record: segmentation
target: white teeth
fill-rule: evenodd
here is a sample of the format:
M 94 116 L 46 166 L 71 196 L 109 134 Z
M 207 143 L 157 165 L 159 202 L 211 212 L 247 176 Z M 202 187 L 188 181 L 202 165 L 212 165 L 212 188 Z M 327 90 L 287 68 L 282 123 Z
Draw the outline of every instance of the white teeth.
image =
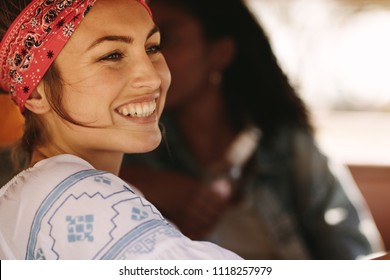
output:
M 127 108 L 123 108 L 122 113 L 124 115 L 128 115 L 129 113 Z
M 128 104 L 121 107 L 118 110 L 119 113 L 125 116 L 140 117 L 147 117 L 151 115 L 152 115 L 156 108 L 156 102 L 155 100 L 150 102 L 145 102 L 133 104 Z

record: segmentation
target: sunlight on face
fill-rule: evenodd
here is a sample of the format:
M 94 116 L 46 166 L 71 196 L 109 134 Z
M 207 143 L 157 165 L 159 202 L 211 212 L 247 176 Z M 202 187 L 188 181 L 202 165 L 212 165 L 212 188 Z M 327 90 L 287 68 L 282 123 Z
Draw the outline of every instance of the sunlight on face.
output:
M 115 6 L 108 0 L 99 0 L 91 10 L 57 58 L 55 63 L 62 77 L 64 86 L 63 99 L 64 107 L 71 117 L 86 126 L 78 126 L 67 123 L 58 118 L 54 127 L 55 135 L 67 135 L 67 142 L 72 141 L 89 149 L 112 150 L 127 152 L 144 152 L 155 148 L 161 140 L 161 135 L 158 125 L 158 121 L 162 111 L 170 81 L 170 74 L 159 47 L 160 41 L 160 35 L 150 16 L 144 7 L 136 1 L 122 0 L 115 1 Z

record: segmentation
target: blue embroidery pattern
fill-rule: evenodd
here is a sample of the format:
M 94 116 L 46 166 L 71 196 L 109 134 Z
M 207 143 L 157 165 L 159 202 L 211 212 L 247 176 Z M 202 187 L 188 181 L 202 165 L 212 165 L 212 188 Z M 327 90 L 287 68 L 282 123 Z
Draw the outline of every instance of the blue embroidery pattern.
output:
M 80 181 L 91 176 L 94 176 L 107 173 L 103 171 L 99 171 L 92 169 L 90 170 L 84 170 L 77 173 L 73 174 L 64 180 L 58 185 L 56 187 L 48 196 L 42 203 L 41 207 L 37 211 L 32 224 L 31 228 L 30 237 L 27 245 L 26 260 L 34 259 L 34 249 L 36 245 L 37 241 L 37 237 L 40 229 L 40 223 L 46 214 L 48 210 L 52 205 L 64 192 L 70 188 L 75 184 Z
M 38 260 L 44 260 L 46 259 L 44 255 L 43 251 L 40 247 L 36 252 L 35 255 L 35 259 Z
M 125 184 L 110 177 L 111 175 L 104 172 L 93 170 L 85 170 L 73 174 L 59 183 L 46 198 L 38 209 L 33 222 L 27 249 L 26 259 L 63 259 L 72 258 L 103 259 L 121 259 L 128 258 L 133 259 L 142 255 L 149 254 L 155 250 L 158 242 L 163 242 L 170 238 L 181 238 L 182 234 L 169 225 L 154 206 L 133 192 Z M 37 238 L 41 232 L 45 236 L 49 238 L 45 242 L 45 248 L 50 246 L 44 255 Z M 90 206 L 78 209 L 78 205 L 82 206 L 85 202 Z M 105 185 L 105 188 L 95 188 L 96 184 Z M 81 252 L 76 249 L 81 247 L 86 249 Z
M 99 175 L 101 176 L 96 176 L 94 177 L 94 181 L 100 183 L 110 186 L 111 184 L 111 179 L 105 176 Z
M 126 247 L 128 248 L 121 254 L 123 255 L 116 258 L 123 258 L 125 259 L 132 255 L 136 255 L 147 254 L 154 250 L 157 243 L 162 240 L 167 236 L 179 238 L 182 234 L 172 227 L 164 225 L 158 227 L 154 230 L 150 230 L 144 234 L 141 238 L 139 238 L 130 245 Z
M 148 217 L 148 213 L 144 211 L 142 211 L 138 208 L 134 207 L 132 209 L 132 214 L 131 216 L 132 220 L 140 221 Z
M 132 259 L 132 256 L 137 255 L 147 254 L 153 251 L 158 241 L 166 240 L 167 237 L 178 238 L 182 237 L 181 233 L 172 227 L 164 221 L 160 220 L 151 220 L 141 224 L 140 226 L 130 231 L 126 234 L 111 247 L 100 259 L 106 260 L 113 259 Z
M 94 241 L 93 232 L 93 228 L 94 216 L 92 215 L 86 215 L 84 216 L 75 216 L 77 217 L 68 216 L 67 215 L 66 220 L 68 223 L 68 242 L 72 243 L 73 242 L 83 241 L 85 240 L 89 242 L 93 242 Z

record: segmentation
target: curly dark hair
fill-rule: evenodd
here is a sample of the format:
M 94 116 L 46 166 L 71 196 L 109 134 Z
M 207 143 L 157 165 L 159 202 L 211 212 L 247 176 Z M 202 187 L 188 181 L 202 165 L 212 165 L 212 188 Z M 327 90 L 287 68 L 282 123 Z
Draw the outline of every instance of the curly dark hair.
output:
M 233 38 L 236 44 L 236 55 L 233 62 L 223 74 L 223 89 L 227 106 L 231 113 L 230 116 L 234 116 L 233 123 L 240 128 L 248 119 L 260 126 L 265 134 L 276 131 L 280 126 L 293 125 L 311 131 L 312 127 L 309 120 L 307 108 L 290 83 L 287 77 L 280 67 L 270 45 L 269 39 L 256 18 L 241 0 L 149 0 L 150 4 L 160 1 L 179 7 L 197 19 L 203 27 L 204 36 L 208 40 L 214 40 L 225 37 Z

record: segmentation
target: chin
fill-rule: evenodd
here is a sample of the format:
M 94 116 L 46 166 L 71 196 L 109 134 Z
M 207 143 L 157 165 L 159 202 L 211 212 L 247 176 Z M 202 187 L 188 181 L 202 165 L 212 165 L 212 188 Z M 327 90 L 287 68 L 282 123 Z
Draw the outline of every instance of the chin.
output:
M 145 153 L 150 152 L 154 150 L 160 145 L 162 139 L 161 132 L 157 135 L 146 138 L 142 141 L 133 141 L 131 145 L 126 152 L 127 153 Z

